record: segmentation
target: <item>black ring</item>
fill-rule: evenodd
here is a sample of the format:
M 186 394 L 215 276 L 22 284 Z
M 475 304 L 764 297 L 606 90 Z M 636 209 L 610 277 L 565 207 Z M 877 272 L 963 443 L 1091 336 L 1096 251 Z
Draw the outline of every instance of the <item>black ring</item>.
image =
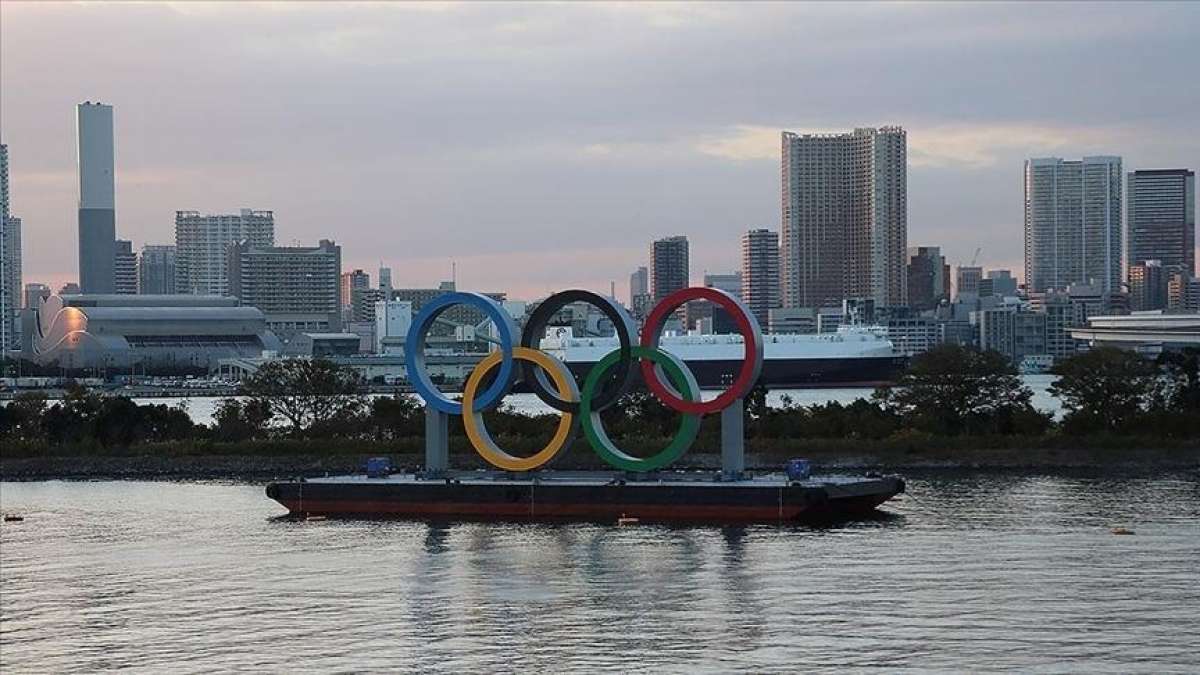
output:
M 521 336 L 521 346 L 540 350 L 540 342 L 545 333 L 548 322 L 560 310 L 570 304 L 585 303 L 596 308 L 613 323 L 620 345 L 621 358 L 614 368 L 614 381 L 620 381 L 619 386 L 603 388 L 591 407 L 597 412 L 612 406 L 628 389 L 636 373 L 632 352 L 636 331 L 633 320 L 622 306 L 613 299 L 585 290 L 576 289 L 559 292 L 548 297 L 539 304 L 526 321 Z M 578 414 L 581 404 L 576 401 L 564 401 L 555 394 L 541 370 L 532 364 L 520 362 L 522 378 L 542 402 L 560 412 Z

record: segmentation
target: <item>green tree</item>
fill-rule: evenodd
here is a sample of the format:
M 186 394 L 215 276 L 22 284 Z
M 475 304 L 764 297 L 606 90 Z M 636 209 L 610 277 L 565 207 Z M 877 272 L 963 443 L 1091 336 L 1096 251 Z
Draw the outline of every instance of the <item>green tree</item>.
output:
M 745 413 L 748 419 L 761 419 L 770 413 L 770 408 L 767 401 L 768 389 L 761 381 L 754 385 L 744 398 L 744 407 Z
M 197 428 L 184 409 L 160 404 L 138 405 L 128 397 L 115 396 L 103 399 L 92 423 L 91 437 L 103 447 L 125 447 L 145 443 L 153 443 L 191 438 Z
M 1098 430 L 1113 432 L 1133 432 L 1144 413 L 1152 406 L 1158 382 L 1159 371 L 1156 365 L 1134 352 L 1113 347 L 1100 347 L 1073 356 L 1058 363 L 1052 371 L 1059 378 L 1050 386 L 1050 392 L 1061 400 L 1067 413 L 1063 419 L 1064 428 L 1070 433 L 1086 433 Z
M 1005 356 L 993 351 L 982 351 L 965 346 L 947 344 L 936 347 L 915 357 L 895 386 L 878 390 L 873 398 L 882 409 L 899 417 L 906 426 L 930 433 L 948 435 L 998 433 L 1041 433 L 1049 426 L 1049 416 L 1035 410 L 1031 405 L 1032 391 L 1023 384 L 1016 370 Z
M 102 398 L 73 380 L 67 383 L 63 399 L 43 411 L 40 417 L 40 432 L 50 445 L 59 445 L 94 442 L 93 430 L 103 402 Z
M 1157 360 L 1164 376 L 1166 386 L 1163 398 L 1163 402 L 1167 408 L 1173 412 L 1193 413 L 1200 412 L 1200 348 L 1189 347 L 1182 350 L 1163 352 Z
M 257 405 L 271 411 L 272 419 L 279 417 L 285 421 L 292 435 L 324 436 L 353 430 L 365 404 L 365 399 L 359 392 L 359 379 L 356 371 L 323 359 L 286 359 L 267 362 L 253 375 L 242 382 L 241 393 Z
M 420 436 L 423 432 L 423 416 L 424 408 L 410 396 L 398 393 L 393 396 L 376 398 L 371 401 L 369 420 L 372 435 L 378 440 L 392 440 L 405 437 Z
M 42 436 L 41 429 L 42 416 L 45 412 L 47 406 L 45 393 L 38 391 L 20 393 L 11 400 L 7 406 L 0 406 L 6 416 L 6 424 L 0 424 L 0 435 L 16 440 L 25 441 L 38 439 Z
M 267 435 L 273 414 L 268 403 L 259 399 L 248 399 L 244 401 L 236 398 L 226 398 L 219 401 L 213 415 L 212 435 L 215 440 L 226 442 L 236 442 Z

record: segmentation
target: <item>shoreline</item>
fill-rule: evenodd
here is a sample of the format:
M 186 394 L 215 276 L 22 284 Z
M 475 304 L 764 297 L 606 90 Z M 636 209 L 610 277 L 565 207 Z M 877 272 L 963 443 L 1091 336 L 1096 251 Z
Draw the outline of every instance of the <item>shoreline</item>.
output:
M 231 480 L 245 482 L 264 482 L 276 479 L 362 473 L 367 454 L 339 454 L 201 455 L 106 455 L 18 457 L 0 458 L 0 481 L 99 480 Z M 831 455 L 823 452 L 799 453 L 813 462 L 815 473 L 856 472 L 906 473 L 1004 472 L 1138 475 L 1200 471 L 1200 449 L 1110 450 L 1011 450 L 980 449 L 953 453 L 937 450 L 904 453 L 870 452 Z M 771 453 L 747 452 L 746 471 L 760 473 L 781 471 L 786 460 Z M 711 471 L 720 469 L 719 453 L 695 453 L 673 470 Z M 420 467 L 423 457 L 418 453 L 371 453 L 389 456 L 397 470 L 411 471 Z M 451 465 L 460 470 L 484 468 L 476 456 L 453 453 Z M 612 469 L 592 461 L 561 461 L 555 469 Z

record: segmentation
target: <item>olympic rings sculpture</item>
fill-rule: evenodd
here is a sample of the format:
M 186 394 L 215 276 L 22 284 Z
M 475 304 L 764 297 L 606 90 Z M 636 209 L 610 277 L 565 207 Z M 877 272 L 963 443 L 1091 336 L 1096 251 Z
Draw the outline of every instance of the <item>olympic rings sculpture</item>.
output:
M 551 462 L 574 441 L 578 427 L 599 457 L 614 468 L 637 472 L 655 471 L 675 461 L 689 449 L 698 434 L 702 416 L 724 410 L 748 394 L 760 375 L 763 359 L 763 339 L 758 321 L 739 299 L 720 289 L 690 286 L 668 295 L 651 310 L 635 344 L 636 324 L 619 302 L 584 289 L 559 292 L 542 301 L 528 318 L 518 340 L 515 322 L 499 302 L 479 293 L 448 292 L 427 303 L 415 317 L 406 339 L 405 354 L 409 382 L 430 408 L 448 415 L 461 415 L 469 441 L 482 458 L 497 468 L 517 472 L 537 470 Z M 743 361 L 731 386 L 713 399 L 704 402 L 695 376 L 680 358 L 660 348 L 661 333 L 670 315 L 692 300 L 707 300 L 726 311 L 733 319 L 745 342 Z M 428 373 L 424 351 L 425 340 L 439 316 L 454 305 L 466 305 L 482 312 L 496 327 L 499 347 L 478 363 L 465 381 L 461 402 L 450 399 L 436 387 Z M 640 374 L 650 392 L 669 408 L 682 414 L 681 426 L 667 447 L 650 457 L 640 458 L 625 453 L 608 438 L 599 414 L 617 402 L 635 380 L 634 361 L 640 361 Z M 559 311 L 571 304 L 583 302 L 594 307 L 613 323 L 620 346 L 600 359 L 588 372 L 581 387 L 563 361 L 538 349 L 548 324 Z M 511 455 L 496 444 L 486 429 L 482 413 L 497 407 L 520 378 L 540 400 L 560 413 L 560 421 L 549 443 L 528 458 Z

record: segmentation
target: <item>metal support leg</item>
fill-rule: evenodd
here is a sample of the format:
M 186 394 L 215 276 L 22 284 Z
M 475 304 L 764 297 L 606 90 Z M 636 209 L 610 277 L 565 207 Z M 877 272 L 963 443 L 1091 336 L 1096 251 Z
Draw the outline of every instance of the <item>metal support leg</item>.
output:
M 744 472 L 745 465 L 744 454 L 744 404 L 742 399 L 737 399 L 734 403 L 721 411 L 721 443 L 722 477 L 727 480 L 737 480 L 741 478 Z
M 425 473 L 427 477 L 437 477 L 443 475 L 448 468 L 448 442 L 449 432 L 448 427 L 449 415 L 439 411 L 427 405 L 425 416 Z

